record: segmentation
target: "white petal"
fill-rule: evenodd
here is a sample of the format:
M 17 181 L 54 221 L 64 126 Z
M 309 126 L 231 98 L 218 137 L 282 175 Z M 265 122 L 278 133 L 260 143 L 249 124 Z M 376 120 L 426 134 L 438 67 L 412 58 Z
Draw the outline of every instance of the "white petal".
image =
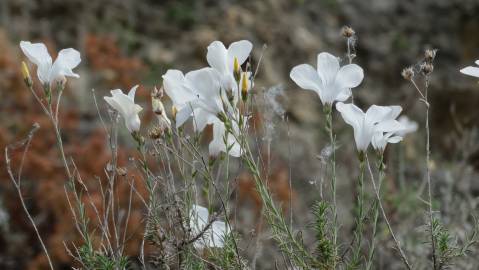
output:
M 201 108 L 198 108 L 193 111 L 193 123 L 195 131 L 200 132 L 207 126 L 205 125 L 211 124 L 216 120 L 216 116 L 212 114 Z
M 224 142 L 224 138 L 226 130 L 224 124 L 220 121 L 218 120 L 213 123 L 213 140 L 210 142 L 209 147 L 209 154 L 212 156 L 218 156 L 220 152 L 224 152 L 226 151 L 226 147 Z
M 104 97 L 105 101 L 114 109 L 121 115 L 125 122 L 126 128 L 131 132 L 140 130 L 140 125 L 141 123 L 138 114 L 142 109 L 142 107 L 136 104 L 126 95 L 119 89 L 114 89 L 116 90 L 111 90 L 112 97 Z
M 375 131 L 382 132 L 389 132 L 393 133 L 404 129 L 404 126 L 396 120 L 389 119 L 389 120 L 382 121 L 375 125 Z
M 337 74 L 336 79 L 336 84 L 340 89 L 357 87 L 362 81 L 364 77 L 363 70 L 361 67 L 355 64 L 351 64 L 341 67 Z
M 345 101 L 351 96 L 352 92 L 350 88 L 346 88 L 342 90 L 338 96 L 337 96 L 335 100 L 340 102 L 344 102 Z
M 193 204 L 191 209 L 190 212 L 190 226 L 193 230 L 193 233 L 197 234 L 201 232 L 206 225 L 207 225 L 209 216 L 208 209 L 199 205 Z
M 337 57 L 325 52 L 318 54 L 317 61 L 317 70 L 322 79 L 324 85 L 326 85 L 334 82 L 340 67 Z
M 29 60 L 37 66 L 37 74 L 39 78 L 42 83 L 47 83 L 49 79 L 48 78 L 52 64 L 52 59 L 48 52 L 46 46 L 42 43 L 36 43 L 32 44 L 31 42 L 27 41 L 21 41 L 20 46 L 23 52 Z
M 212 228 L 211 226 L 212 232 L 212 247 L 216 247 L 220 248 L 224 247 L 225 238 L 229 232 L 229 230 L 227 227 L 226 223 L 221 221 L 216 221 L 212 223 Z
M 207 61 L 209 65 L 213 68 L 217 69 L 219 72 L 224 73 L 228 72 L 228 52 L 222 42 L 218 41 L 214 41 L 208 46 L 207 50 Z
M 479 77 L 479 68 L 477 67 L 467 66 L 469 67 L 466 67 L 460 70 L 460 72 L 466 75 L 477 77 Z
M 477 65 L 479 65 L 479 60 L 476 60 L 475 63 Z
M 234 57 L 236 57 L 238 61 L 239 65 L 241 65 L 246 61 L 250 54 L 253 47 L 252 43 L 250 41 L 244 40 L 243 40 L 231 43 L 227 51 L 228 51 L 228 67 L 230 71 L 233 71 L 234 59 Z
M 354 104 L 345 104 L 341 102 L 336 103 L 336 108 L 341 114 L 341 115 L 346 123 L 350 125 L 355 129 L 357 129 L 361 128 L 363 120 L 365 116 L 364 112 Z
M 388 143 L 397 143 L 401 141 L 402 141 L 403 137 L 401 136 L 393 136 L 388 139 Z
M 197 99 L 197 95 L 193 91 L 193 90 L 189 88 L 184 84 L 186 84 L 185 77 L 181 71 L 177 70 L 169 70 L 162 76 L 163 80 L 163 85 L 166 93 L 172 101 L 174 106 L 179 110 L 187 103 L 195 99 Z
M 194 110 L 194 108 L 197 108 L 197 103 L 193 102 L 189 102 L 178 111 L 176 115 L 176 127 L 178 128 L 182 126 L 189 118 L 192 114 Z
M 139 86 L 140 85 L 136 85 L 132 87 L 128 93 L 128 97 L 134 102 L 136 91 Z
M 418 124 L 414 121 L 410 120 L 407 116 L 404 115 L 400 117 L 399 116 L 398 121 L 403 125 L 404 129 L 396 133 L 399 135 L 404 136 L 407 134 L 417 131 L 418 127 Z
M 78 79 L 79 75 L 73 72 L 73 69 L 78 66 L 81 61 L 80 53 L 77 50 L 70 48 L 64 49 L 60 51 L 54 63 L 53 63 L 51 72 L 49 76 L 50 82 L 51 82 L 61 76 L 74 77 Z
M 213 96 L 218 96 L 220 88 L 220 82 L 218 77 L 218 73 L 210 68 L 203 68 L 198 70 L 192 71 L 186 74 L 185 77 L 188 86 L 193 88 L 197 91 L 195 92 L 200 95 L 200 98 L 209 98 Z
M 396 119 L 402 111 L 402 107 L 397 105 L 393 106 L 389 106 L 390 109 L 391 107 L 391 112 L 388 117 L 388 119 Z
M 392 115 L 392 108 L 388 106 L 382 106 L 372 105 L 366 112 L 365 118 L 368 125 L 373 125 L 382 121 L 389 118 L 388 116 Z
M 291 70 L 290 74 L 290 78 L 300 87 L 304 89 L 309 90 L 315 91 L 319 94 L 321 90 L 322 81 L 319 75 L 315 69 L 311 65 L 305 64 L 300 65 L 296 66 Z

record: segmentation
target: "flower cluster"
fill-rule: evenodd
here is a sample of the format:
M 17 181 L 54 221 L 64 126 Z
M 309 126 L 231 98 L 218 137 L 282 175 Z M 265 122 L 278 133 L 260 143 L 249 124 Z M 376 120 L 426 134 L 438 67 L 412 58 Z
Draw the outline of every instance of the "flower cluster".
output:
M 406 127 L 400 122 L 396 120 L 402 109 L 400 106 L 381 106 L 373 105 L 365 112 L 353 104 L 343 104 L 352 94 L 351 89 L 358 86 L 362 82 L 364 75 L 362 68 L 355 64 L 349 64 L 341 67 L 338 58 L 328 53 L 323 52 L 318 55 L 317 60 L 317 70 L 308 64 L 298 65 L 291 70 L 290 77 L 298 86 L 304 89 L 315 91 L 318 95 L 323 105 L 332 106 L 334 102 L 338 102 L 335 107 L 341 114 L 345 122 L 353 127 L 356 145 L 358 152 L 365 152 L 371 143 L 375 150 L 382 152 L 388 143 L 398 143 L 406 133 Z
M 222 152 L 226 152 L 232 156 L 239 157 L 242 152 L 238 140 L 239 130 L 243 128 L 238 120 L 242 117 L 237 106 L 241 95 L 244 100 L 252 84 L 249 79 L 251 75 L 249 71 L 243 72 L 241 66 L 247 61 L 252 49 L 251 42 L 244 40 L 232 43 L 227 49 L 220 41 L 214 41 L 209 45 L 206 58 L 210 66 L 184 74 L 178 70 L 168 70 L 163 76 L 163 87 L 173 103 L 172 111 L 177 128 L 181 127 L 188 119 L 192 118 L 194 129 L 199 133 L 208 125 L 213 125 L 213 139 L 209 146 L 210 155 L 215 156 Z M 236 121 L 226 121 L 232 119 Z

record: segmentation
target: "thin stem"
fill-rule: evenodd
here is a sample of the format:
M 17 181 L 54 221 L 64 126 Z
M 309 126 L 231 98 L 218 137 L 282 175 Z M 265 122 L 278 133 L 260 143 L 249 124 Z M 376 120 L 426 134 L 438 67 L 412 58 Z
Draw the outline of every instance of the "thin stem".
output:
M 424 99 L 426 106 L 426 126 L 425 124 L 426 132 L 426 173 L 428 188 L 428 203 L 429 207 L 428 209 L 429 213 L 431 245 L 432 245 L 432 251 L 433 269 L 438 269 L 438 265 L 436 255 L 436 246 L 434 234 L 433 229 L 433 217 L 432 194 L 432 190 L 430 170 L 430 135 L 429 116 L 429 112 L 430 106 L 428 100 L 428 94 L 429 78 L 430 77 L 426 76 L 425 83 L 425 94 Z
M 366 269 L 369 270 L 371 269 L 374 257 L 376 241 L 377 229 L 378 225 L 379 213 L 379 200 L 377 197 L 375 203 L 374 201 L 373 209 L 374 213 L 373 214 L 373 229 L 371 242 L 371 246 L 369 251 L 368 260 L 367 264 Z M 381 186 L 384 176 L 384 166 L 383 161 L 384 153 L 383 150 L 380 154 L 377 165 L 378 173 L 378 192 L 381 193 Z
M 365 155 L 367 165 L 369 173 L 370 173 L 370 178 L 376 197 L 376 198 L 384 220 L 392 237 L 398 251 L 403 262 L 408 270 L 411 270 L 412 268 L 402 248 L 393 231 L 382 204 L 380 195 L 378 187 L 377 187 L 375 182 L 373 173 L 370 165 L 369 160 L 367 155 Z
M 47 258 L 50 269 L 54 269 L 52 261 L 38 229 L 33 218 L 30 213 L 25 203 L 21 190 L 21 168 L 23 167 L 24 159 L 27 153 L 32 141 L 34 133 L 39 129 L 39 124 L 34 124 L 26 139 L 23 140 L 16 145 L 7 145 L 5 148 L 5 158 L 6 166 L 9 177 L 13 184 L 16 190 L 21 203 L 22 207 L 34 229 L 36 235 Z M 14 148 L 20 147 L 25 146 L 22 157 L 19 171 L 18 175 L 20 177 L 16 180 L 11 167 L 11 162 L 9 153 L 9 149 Z
M 337 268 L 336 267 L 336 258 L 338 253 L 337 246 L 338 227 L 337 212 L 336 187 L 336 154 L 335 137 L 333 131 L 333 121 L 332 108 L 329 104 L 328 107 L 325 107 L 326 112 L 325 112 L 327 120 L 326 123 L 326 128 L 328 132 L 331 146 L 331 183 L 333 206 L 332 210 L 333 212 L 333 259 L 334 257 L 333 264 L 333 269 Z
M 364 187 L 363 183 L 364 179 L 365 164 L 364 159 L 364 152 L 359 152 L 359 159 L 360 162 L 359 167 L 359 175 L 357 185 L 357 204 L 356 223 L 356 227 L 354 231 L 356 246 L 353 251 L 353 257 L 351 265 L 347 268 L 355 268 L 360 265 L 361 257 L 361 251 L 363 231 L 364 203 Z

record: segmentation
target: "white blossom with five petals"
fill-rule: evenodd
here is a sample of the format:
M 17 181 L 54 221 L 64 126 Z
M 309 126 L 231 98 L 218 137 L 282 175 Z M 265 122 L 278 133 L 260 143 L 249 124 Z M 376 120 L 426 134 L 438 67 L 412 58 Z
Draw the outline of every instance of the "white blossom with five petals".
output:
M 212 111 L 220 110 L 219 104 L 206 102 L 213 96 L 208 96 L 215 90 L 219 92 L 220 87 L 217 74 L 210 68 L 203 68 L 203 69 L 192 71 L 185 74 L 178 70 L 168 70 L 163 76 L 163 85 L 166 93 L 170 98 L 177 113 L 175 118 L 177 128 L 181 126 L 193 115 L 194 126 L 195 130 L 202 131 L 207 124 L 213 123 L 215 116 Z
M 317 60 L 317 69 L 308 64 L 302 64 L 295 67 L 291 70 L 290 75 L 291 79 L 301 88 L 314 91 L 319 95 L 320 99 L 324 105 L 328 104 L 330 105 L 337 101 L 341 102 L 347 100 L 351 95 L 351 88 L 357 87 L 362 81 L 364 76 L 362 68 L 355 64 L 350 64 L 340 67 L 338 58 L 328 53 L 324 52 L 318 55 Z
M 210 227 L 204 231 L 209 222 L 209 214 L 208 209 L 199 205 L 193 204 L 190 213 L 190 227 L 192 231 L 193 236 L 195 237 L 203 232 L 202 237 L 195 241 L 193 244 L 196 249 L 210 248 L 215 247 L 219 248 L 223 248 L 225 240 L 230 231 L 228 227 L 225 222 L 219 221 L 213 221 Z
M 32 43 L 28 41 L 20 41 L 20 47 L 29 60 L 37 66 L 37 74 L 40 82 L 44 85 L 50 86 L 54 81 L 59 80 L 63 77 L 72 77 L 79 78 L 79 75 L 73 72 L 73 69 L 78 66 L 81 61 L 80 53 L 76 50 L 71 48 L 63 49 L 58 53 L 56 60 L 52 63 L 52 59 L 46 47 L 43 43 Z
M 112 96 L 105 96 L 104 98 L 107 103 L 115 110 L 119 113 L 124 120 L 126 126 L 130 133 L 138 132 L 140 128 L 141 122 L 138 114 L 143 108 L 134 102 L 136 90 L 138 88 L 138 84 L 129 91 L 128 95 L 124 94 L 121 89 L 110 90 Z
M 374 136 L 384 136 L 382 133 L 395 132 L 403 128 L 402 126 L 398 121 L 394 120 L 402 110 L 400 106 L 382 106 L 372 105 L 365 113 L 354 104 L 345 104 L 341 102 L 336 104 L 336 108 L 341 114 L 345 122 L 353 127 L 354 131 L 354 137 L 358 151 L 362 153 L 366 151 Z M 395 141 L 389 137 L 384 138 L 382 137 L 378 137 L 376 142 L 379 144 L 380 138 L 391 142 Z

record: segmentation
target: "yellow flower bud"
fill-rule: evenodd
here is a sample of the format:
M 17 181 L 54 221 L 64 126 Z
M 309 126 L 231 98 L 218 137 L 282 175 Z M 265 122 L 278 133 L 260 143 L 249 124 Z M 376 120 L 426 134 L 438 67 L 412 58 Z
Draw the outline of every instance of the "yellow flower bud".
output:
M 176 121 L 177 108 L 174 106 L 173 105 L 171 111 L 173 120 Z
M 32 85 L 32 81 L 27 64 L 23 61 L 22 62 L 21 70 L 23 78 L 28 87 L 30 87 Z
M 248 89 L 248 79 L 246 75 L 248 73 L 244 72 L 242 75 L 241 92 L 243 101 L 245 101 L 247 99 Z
M 238 61 L 237 57 L 234 57 L 233 71 L 234 73 L 235 80 L 238 82 L 240 80 L 241 76 L 241 68 Z

